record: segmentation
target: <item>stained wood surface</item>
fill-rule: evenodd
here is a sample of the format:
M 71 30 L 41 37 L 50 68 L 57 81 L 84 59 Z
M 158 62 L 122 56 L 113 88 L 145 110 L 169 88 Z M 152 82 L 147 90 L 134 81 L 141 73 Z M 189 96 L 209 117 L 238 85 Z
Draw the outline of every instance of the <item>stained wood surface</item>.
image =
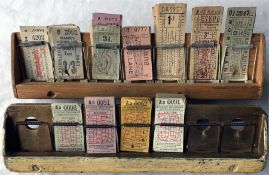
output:
M 250 173 L 262 171 L 265 164 L 265 156 L 258 159 L 247 159 L 225 158 L 128 158 L 106 157 L 99 158 L 93 157 L 62 157 L 46 156 L 42 157 L 28 156 L 26 157 L 8 157 L 4 158 L 5 164 L 9 170 L 19 172 L 63 172 L 74 172 L 109 173 L 117 173 L 152 172 L 150 173 L 159 172 L 165 172 L 169 173 L 176 172 L 207 173 L 229 173 L 238 172 Z
M 253 34 L 252 42 L 257 48 L 257 58 L 256 62 L 254 61 L 255 49 L 251 49 L 250 54 L 249 67 L 249 71 L 248 75 L 250 80 L 253 75 L 255 83 L 231 83 L 227 84 L 209 83 L 185 83 L 181 84 L 177 83 L 122 83 L 100 82 L 96 83 L 92 82 L 57 82 L 53 83 L 39 82 L 24 82 L 23 80 L 24 74 L 22 60 L 21 56 L 17 47 L 20 36 L 19 33 L 12 33 L 11 55 L 12 75 L 14 96 L 18 98 L 29 99 L 36 98 L 34 99 L 59 98 L 82 98 L 86 96 L 101 96 L 99 95 L 111 96 L 111 95 L 120 97 L 125 96 L 143 96 L 154 97 L 156 93 L 184 93 L 188 98 L 195 99 L 257 99 L 262 98 L 265 68 L 265 41 L 264 34 L 259 33 Z M 82 39 L 86 46 L 85 52 L 86 58 L 86 64 L 90 64 L 89 43 L 90 33 L 82 33 Z M 186 34 L 186 44 L 190 46 L 190 34 Z M 256 71 L 252 74 L 253 69 Z M 221 34 L 221 42 L 223 36 Z
M 244 172 L 259 172 L 264 168 L 267 152 L 267 126 L 263 116 L 263 112 L 260 108 L 251 106 L 212 105 L 188 105 L 186 113 L 186 122 L 191 123 L 195 122 L 200 118 L 205 116 L 212 121 L 228 121 L 241 115 L 245 115 L 244 120 L 247 122 L 256 123 L 259 125 L 256 136 L 254 153 L 212 154 L 208 154 L 203 152 L 198 154 L 196 153 L 159 153 L 155 152 L 147 153 L 136 153 L 122 152 L 115 154 L 103 154 L 93 155 L 82 152 L 73 152 L 69 153 L 57 152 L 25 152 L 18 148 L 17 136 L 14 128 L 15 122 L 24 120 L 29 116 L 34 116 L 40 121 L 48 122 L 51 126 L 51 115 L 50 104 L 13 104 L 6 110 L 4 142 L 4 160 L 6 167 L 12 171 L 23 172 L 96 172 L 100 173 L 106 172 L 113 173 L 136 172 L 179 172 L 208 173 L 212 172 L 219 173 Z M 256 118 L 251 114 L 258 112 L 262 117 Z

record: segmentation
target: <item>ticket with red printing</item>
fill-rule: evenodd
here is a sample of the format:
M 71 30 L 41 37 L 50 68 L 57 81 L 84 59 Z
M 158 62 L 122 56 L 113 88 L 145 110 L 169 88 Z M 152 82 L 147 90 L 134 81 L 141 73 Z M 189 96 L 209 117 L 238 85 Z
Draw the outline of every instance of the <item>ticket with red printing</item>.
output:
M 154 122 L 155 126 L 153 144 L 153 151 L 160 152 L 183 152 L 183 148 L 184 144 L 183 142 L 184 138 L 184 127 L 176 126 L 169 126 L 169 124 L 184 124 L 184 118 L 186 106 L 186 99 L 184 95 L 178 94 L 157 94 L 155 100 L 155 118 Z M 168 124 L 165 126 L 161 126 L 161 124 Z
M 84 145 L 84 137 L 82 117 L 81 107 L 79 104 L 75 103 L 52 103 L 51 106 L 53 118 L 52 120 L 54 124 L 55 124 L 53 128 L 54 132 L 55 150 L 58 151 L 66 151 L 70 152 L 75 151 L 83 151 L 85 150 Z
M 49 46 L 48 41 L 48 30 L 46 26 L 20 26 L 21 34 L 20 32 L 21 40 L 21 49 L 23 57 L 26 73 L 26 78 L 30 80 L 37 81 L 54 81 L 54 75 L 53 64 Z
M 117 149 L 117 133 L 115 113 L 115 101 L 114 97 L 85 97 L 84 100 L 85 105 L 86 121 L 86 125 L 90 126 L 94 126 L 92 127 L 86 127 L 86 137 L 87 153 L 116 153 Z M 112 126 L 110 127 L 105 127 L 107 126 Z
M 122 30 L 122 40 L 124 51 L 123 55 L 124 57 L 125 79 L 128 81 L 149 80 L 153 80 L 152 63 L 152 53 L 151 55 L 152 50 L 150 49 L 145 49 L 129 50 L 128 51 L 127 46 L 151 46 L 151 36 L 150 27 L 146 26 L 133 26 L 129 27 L 123 27 Z
M 197 48 L 192 47 L 190 51 L 189 66 L 189 70 L 188 79 L 193 80 L 218 80 L 219 58 L 219 45 L 221 25 L 224 8 L 217 6 L 211 6 L 209 7 L 197 7 L 192 9 L 192 19 L 191 40 L 191 44 L 197 44 L 201 45 Z M 209 47 L 204 45 L 211 45 Z

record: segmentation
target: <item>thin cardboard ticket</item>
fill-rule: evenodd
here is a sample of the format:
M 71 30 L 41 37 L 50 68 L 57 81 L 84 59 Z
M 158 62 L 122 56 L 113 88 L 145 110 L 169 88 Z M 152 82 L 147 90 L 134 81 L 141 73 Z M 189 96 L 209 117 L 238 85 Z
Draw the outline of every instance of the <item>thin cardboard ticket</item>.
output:
M 220 38 L 220 32 L 223 13 L 224 8 L 217 6 L 210 6 L 208 7 L 197 7 L 192 9 L 192 22 L 191 39 L 191 43 L 199 46 L 192 46 L 190 50 L 189 67 L 189 74 L 188 80 L 218 80 L 219 58 L 219 46 L 218 46 Z
M 120 76 L 120 33 L 121 29 L 119 26 L 111 25 L 95 25 L 93 26 L 92 27 L 92 45 L 93 43 L 92 52 L 92 78 L 98 80 L 119 80 Z M 100 47 L 97 46 L 100 45 Z
M 20 26 L 21 33 L 21 49 L 24 61 L 24 63 L 26 71 L 26 78 L 31 80 L 38 81 L 54 81 L 53 66 L 52 59 L 48 43 L 48 34 L 47 27 L 43 26 Z
M 85 150 L 84 145 L 84 137 L 82 116 L 81 107 L 79 104 L 75 103 L 52 103 L 51 106 L 53 118 L 53 122 L 54 126 L 53 128 L 54 132 L 55 150 L 58 151 L 83 151 Z
M 86 137 L 87 153 L 116 153 L 117 147 L 117 133 L 115 113 L 115 101 L 114 97 L 85 97 L 84 100 L 85 105 L 86 121 Z
M 185 51 L 184 47 L 185 41 L 186 12 L 187 4 L 179 3 L 162 3 L 154 6 L 153 9 L 154 25 L 155 29 L 156 49 L 157 53 L 156 57 L 157 71 L 157 80 L 185 80 Z
M 133 26 L 129 27 L 123 27 L 122 30 L 122 40 L 124 51 L 123 55 L 124 57 L 125 79 L 128 81 L 147 80 L 153 80 L 152 65 L 152 58 L 151 49 L 142 49 L 144 48 L 137 49 L 131 50 L 133 49 L 128 49 L 127 46 L 151 46 L 151 36 L 150 27 L 146 26 Z
M 82 79 L 84 78 L 83 61 L 83 51 L 81 39 L 80 30 L 78 26 L 72 25 L 56 25 L 54 26 L 50 26 L 49 29 L 49 38 L 52 49 L 52 53 L 54 60 L 55 74 L 55 78 L 58 80 L 67 80 Z
M 90 29 L 91 36 L 92 50 L 92 69 L 91 73 L 92 79 L 99 80 L 120 80 L 120 70 L 121 66 L 120 62 L 120 40 L 122 21 L 122 15 L 118 14 L 98 13 L 93 13 L 92 18 L 92 25 Z
M 223 47 L 222 80 L 233 81 L 244 81 L 248 80 L 248 72 L 249 52 L 249 48 L 240 48 L 240 47 L 252 44 L 251 43 L 251 39 L 253 31 L 255 21 L 256 13 L 256 7 L 232 7 L 227 9 L 227 16 L 224 37 Z
M 93 13 L 92 16 L 92 25 L 111 25 L 122 26 L 122 15 L 118 14 L 114 14 L 102 13 Z
M 151 116 L 152 102 L 150 98 L 142 97 L 122 97 L 121 100 L 121 141 L 120 150 L 123 151 L 144 152 L 148 152 L 149 148 L 150 132 Z
M 155 118 L 154 122 L 155 126 L 154 134 L 153 147 L 153 151 L 160 152 L 183 152 L 184 142 L 183 144 L 184 136 L 184 127 L 177 126 L 172 124 L 184 124 L 184 118 L 186 106 L 186 99 L 184 95 L 178 94 L 157 94 L 155 100 Z M 163 127 L 162 124 L 167 124 Z

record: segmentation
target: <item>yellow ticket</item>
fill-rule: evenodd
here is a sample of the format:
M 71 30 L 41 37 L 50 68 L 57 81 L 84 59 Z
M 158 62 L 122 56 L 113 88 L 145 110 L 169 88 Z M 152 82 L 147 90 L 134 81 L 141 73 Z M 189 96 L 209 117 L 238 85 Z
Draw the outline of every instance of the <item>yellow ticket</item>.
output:
M 144 152 L 148 152 L 149 148 L 150 133 L 151 115 L 152 106 L 152 102 L 150 98 L 142 97 L 125 97 L 121 98 L 121 141 L 120 150 L 123 151 Z

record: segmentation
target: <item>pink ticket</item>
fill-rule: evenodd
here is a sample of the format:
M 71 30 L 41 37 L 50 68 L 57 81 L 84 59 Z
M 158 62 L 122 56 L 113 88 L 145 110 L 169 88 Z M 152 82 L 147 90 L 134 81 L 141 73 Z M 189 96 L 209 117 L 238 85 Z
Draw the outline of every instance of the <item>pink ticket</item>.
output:
M 114 14 L 102 13 L 93 13 L 92 16 L 92 25 L 113 25 L 122 26 L 122 15 L 118 14 Z
M 87 153 L 116 153 L 117 141 L 117 132 L 116 127 L 113 127 L 116 125 L 115 112 L 115 101 L 114 97 L 85 97 L 84 102 L 85 102 L 86 124 L 87 126 L 86 131 L 86 135 Z
M 124 51 L 124 62 L 125 74 L 125 78 L 127 81 L 148 80 L 152 80 L 153 76 L 152 75 L 152 58 L 151 49 L 144 49 L 130 50 L 125 47 L 130 46 L 151 46 L 151 38 L 150 27 L 148 26 L 132 26 L 130 27 L 123 27 L 122 30 L 122 40 Z

